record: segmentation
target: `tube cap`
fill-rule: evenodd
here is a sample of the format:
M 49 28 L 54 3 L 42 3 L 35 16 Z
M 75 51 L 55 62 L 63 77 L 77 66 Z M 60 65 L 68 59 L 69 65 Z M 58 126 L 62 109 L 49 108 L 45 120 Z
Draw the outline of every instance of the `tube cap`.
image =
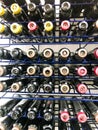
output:
M 63 22 L 62 20 L 61 26 L 61 30 L 66 31 L 70 28 L 70 22 L 68 20 L 64 20 Z
M 0 76 L 3 76 L 6 72 L 6 68 L 5 68 L 1 66 L 0 67 Z
M 0 33 L 3 33 L 5 30 L 5 25 L 0 23 Z
M 11 6 L 11 10 L 15 16 L 16 15 L 17 15 L 21 13 L 22 9 L 17 3 L 13 3 Z
M 34 85 L 30 83 L 27 85 L 27 87 L 28 91 L 32 93 L 36 90 L 35 85 Z
M 31 50 L 30 48 L 27 52 L 27 57 L 32 58 L 33 58 L 37 55 L 36 54 L 35 50 L 31 48 Z
M 78 50 L 78 56 L 81 58 L 85 58 L 87 55 L 87 50 L 83 48 L 82 48 Z
M 27 7 L 28 11 L 33 12 L 36 10 L 36 5 L 32 2 L 31 1 L 28 5 L 27 3 Z
M 17 124 L 13 124 L 13 126 L 12 130 L 21 130 L 22 128 L 22 127 L 21 123 Z
M 60 50 L 59 53 L 61 57 L 61 58 L 65 59 L 69 57 L 70 53 L 70 51 L 66 48 L 64 48 Z
M 65 111 L 64 111 L 60 113 L 60 117 L 63 122 L 67 122 L 69 119 L 69 113 Z
M 44 12 L 47 13 L 47 14 L 52 12 L 53 10 L 53 8 L 51 4 L 45 4 L 45 6 L 43 8 Z
M 12 23 L 10 26 L 10 28 L 12 32 L 12 33 L 16 34 L 20 34 L 22 32 L 23 28 L 23 26 L 17 23 Z
M 27 69 L 27 74 L 30 75 L 34 75 L 36 72 L 36 67 L 34 66 L 29 66 Z
M 44 119 L 47 121 L 51 121 L 52 119 L 52 114 L 48 112 L 44 114 Z
M 0 7 L 0 16 L 3 17 L 1 16 L 5 15 L 6 9 L 4 9 L 1 5 Z
M 87 69 L 84 67 L 78 67 L 77 70 L 77 74 L 80 76 L 86 76 L 87 74 Z
M 50 67 L 47 67 L 43 68 L 43 74 L 45 77 L 49 77 L 53 75 L 53 69 Z
M 51 92 L 52 90 L 52 86 L 49 84 L 45 84 L 44 83 L 43 88 L 46 93 L 48 92 Z
M 37 126 L 35 125 L 29 125 L 28 128 L 28 130 L 37 130 Z
M 62 84 L 60 88 L 62 93 L 68 93 L 70 88 L 69 88 L 68 84 Z
M 4 90 L 4 86 L 2 82 L 0 84 L 0 92 Z
M 81 123 L 85 123 L 87 121 L 87 117 L 85 113 L 83 112 L 79 112 L 77 115 L 78 121 Z
M 97 47 L 94 51 L 94 55 L 97 60 L 98 58 L 98 49 Z
M 21 86 L 19 83 L 13 83 L 11 86 L 11 90 L 14 91 L 19 91 Z
M 98 30 L 98 19 L 95 23 L 95 26 Z
M 14 48 L 14 50 L 13 48 L 10 54 L 13 59 L 21 59 L 23 54 L 22 50 L 18 48 Z
M 79 28 L 82 30 L 86 30 L 88 27 L 88 23 L 85 21 L 83 21 L 79 23 Z
M 7 130 L 6 125 L 2 123 L 0 123 L 0 130 Z
M 36 116 L 34 111 L 29 111 L 27 115 L 28 118 L 32 120 L 33 118 L 34 120 Z
M 69 2 L 65 1 L 66 2 L 63 2 L 61 6 L 62 10 L 66 11 L 70 9 L 71 8 L 71 4 Z
M 94 73 L 97 77 L 98 75 L 98 66 L 95 66 L 93 72 L 94 70 Z
M 43 126 L 43 130 L 52 130 L 53 128 L 53 127 L 50 123 L 49 125 L 45 125 Z
M 0 82 L 0 92 L 4 90 L 6 87 L 7 89 L 7 85 L 6 82 Z
M 69 74 L 69 68 L 66 66 L 61 67 L 59 68 L 60 72 L 61 75 L 66 76 Z
M 86 85 L 82 83 L 80 84 L 78 84 L 77 87 L 78 92 L 82 94 L 86 93 L 88 90 Z
M 48 59 L 49 58 L 51 58 L 53 54 L 53 51 L 49 48 L 45 49 L 43 51 L 43 56 Z
M 98 113 L 96 113 L 94 114 L 95 120 L 98 124 Z
M 13 75 L 17 75 L 20 74 L 20 69 L 16 67 L 13 67 L 11 71 L 11 72 Z
M 17 120 L 19 118 L 20 114 L 20 112 L 16 110 L 11 112 L 11 117 L 13 120 Z
M 28 23 L 28 28 L 30 32 L 33 32 L 37 30 L 38 28 L 37 24 L 34 22 L 32 21 Z
M 46 32 L 52 31 L 53 29 L 53 23 L 50 21 L 48 21 L 44 23 L 44 28 Z

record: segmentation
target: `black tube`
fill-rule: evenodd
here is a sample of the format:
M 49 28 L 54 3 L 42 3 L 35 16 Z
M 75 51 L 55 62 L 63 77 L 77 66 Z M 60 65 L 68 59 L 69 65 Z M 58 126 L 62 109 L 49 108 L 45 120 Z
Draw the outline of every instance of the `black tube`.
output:
M 12 125 L 14 122 L 13 118 L 12 120 L 11 117 L 7 116 L 8 117 L 5 117 L 3 121 L 0 122 L 0 130 L 8 130 L 11 125 L 12 127 Z
M 22 99 L 12 110 L 10 114 L 10 115 L 13 120 L 17 120 L 18 118 L 22 116 L 22 115 L 25 110 L 26 109 L 30 106 L 27 105 L 31 102 L 30 101 L 29 99 Z M 27 106 L 28 106 L 28 107 L 27 108 Z
M 34 100 L 30 107 L 29 107 L 28 111 L 27 116 L 30 120 L 35 119 L 38 113 L 42 102 L 39 100 Z
M 1 67 L 0 65 L 0 76 L 4 76 L 10 74 L 11 72 L 10 73 L 12 66 L 13 65 L 5 65 L 7 66 L 2 65 Z
M 70 18 L 72 14 L 72 10 L 71 3 L 68 1 L 66 1 L 61 4 L 60 16 L 60 20 L 70 19 L 68 18 Z
M 0 91 L 4 91 L 10 88 L 11 84 L 16 81 L 14 80 L 16 79 L 8 79 L 6 80 L 0 81 Z
M 0 117 L 3 117 L 7 115 L 11 110 L 20 100 L 16 100 L 18 99 L 14 100 L 8 100 L 8 102 L 7 102 L 3 105 L 0 106 Z
M 93 114 L 97 123 L 98 121 L 98 107 L 91 101 L 87 102 L 84 102 L 85 106 L 89 109 L 92 114 L 92 116 Z
M 24 50 L 22 50 L 19 48 L 15 48 L 11 50 L 13 51 L 10 52 L 10 56 L 11 55 L 13 59 L 18 60 L 22 59 L 27 58 L 23 51 Z
M 6 49 L 2 48 L 0 48 L 0 59 L 11 59 L 10 51 Z
M 50 100 L 45 100 L 45 105 L 43 109 L 43 114 L 44 120 L 49 122 L 50 121 L 53 119 L 53 115 L 54 107 L 54 101 Z
M 88 122 L 80 124 L 82 125 L 83 130 L 92 130 L 92 128 Z
M 27 88 L 27 92 L 29 92 L 33 93 L 37 91 L 40 86 L 40 80 L 38 79 L 39 80 L 34 79 L 32 80 L 25 86 L 27 86 L 26 90 Z
M 13 125 L 12 130 L 16 130 L 14 129 L 20 130 L 25 129 L 28 119 L 23 117 L 19 118 Z
M 54 6 L 53 8 L 52 4 L 47 4 L 49 3 L 45 4 L 43 8 L 44 12 L 44 18 L 47 22 L 48 19 L 49 21 L 54 20 L 55 16 L 54 15 Z
M 43 84 L 42 82 L 42 87 L 44 91 L 44 92 L 49 93 L 53 91 L 54 87 L 54 82 L 50 79 L 44 79 Z
M 69 115 L 68 108 L 67 101 L 63 100 L 60 100 L 60 117 L 61 121 L 66 122 L 69 120 Z
M 76 121 L 78 120 L 72 120 L 70 121 L 71 129 L 74 130 L 80 130 L 80 127 L 78 122 Z
M 87 84 L 83 83 L 79 80 L 77 79 L 73 79 L 72 81 L 71 79 L 72 85 L 73 87 L 74 85 L 74 87 L 79 93 L 83 94 L 87 92 L 88 91 Z
M 80 102 L 78 101 L 72 101 L 73 106 L 75 110 L 75 112 L 77 116 L 78 121 L 81 123 L 83 123 L 87 121 L 87 117 Z

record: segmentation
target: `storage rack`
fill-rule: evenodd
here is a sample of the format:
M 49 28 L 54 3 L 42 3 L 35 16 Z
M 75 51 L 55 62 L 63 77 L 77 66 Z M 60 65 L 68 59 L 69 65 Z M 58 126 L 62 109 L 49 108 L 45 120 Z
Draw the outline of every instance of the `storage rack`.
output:
M 55 42 L 51 43 L 49 43 L 45 40 L 45 41 L 41 43 L 33 42 L 29 39 L 33 38 L 30 36 L 25 37 L 15 36 L 11 35 L 6 37 L 2 35 L 1 34 L 0 39 L 4 39 L 7 41 L 4 43 L 0 43 L 1 48 L 2 47 L 4 46 L 4 48 L 17 46 L 18 48 L 18 45 L 23 46 L 23 45 L 28 46 L 37 47 L 37 49 L 40 53 L 40 51 L 41 46 L 47 45 L 48 46 L 55 45 L 59 47 L 59 45 L 62 47 L 66 45 L 67 46 L 68 44 L 70 49 L 70 45 L 74 45 L 77 47 L 88 47 L 94 45 L 96 48 L 98 43 L 97 40 L 98 37 L 96 35 L 94 36 L 77 36 L 79 37 L 71 36 L 70 32 L 67 37 L 66 35 L 65 37 L 69 39 L 68 40 L 67 42 L 60 42 L 59 39 L 61 38 L 59 34 L 60 30 L 59 25 L 60 27 L 59 15 L 60 14 L 56 12 L 56 19 L 57 20 L 51 21 L 55 23 L 56 21 L 56 27 L 55 34 L 56 35 L 51 38 L 55 38 Z M 97 87 L 98 86 L 92 86 L 90 83 L 88 87 L 89 89 L 89 91 L 85 94 L 79 94 L 72 86 L 70 92 L 66 94 L 63 94 L 56 90 L 60 87 L 57 85 L 55 85 L 55 89 L 54 92 L 50 93 L 46 93 L 42 92 L 32 93 L 32 96 L 30 99 L 30 100 L 35 99 L 35 98 L 39 100 L 48 99 L 47 96 L 53 96 L 55 97 L 50 99 L 53 100 L 55 100 L 55 130 L 57 130 L 60 124 L 59 123 L 59 108 L 58 101 L 61 100 L 73 100 L 72 97 L 77 97 L 79 98 L 75 100 L 78 101 L 88 101 L 92 100 L 93 101 L 97 101 L 96 97 L 98 96 L 98 92 L 96 91 Z M 31 61 L 25 60 L 27 59 L 17 61 L 11 60 L 0 60 L 0 64 L 22 64 L 26 64 L 24 63 L 31 64 L 53 64 L 51 65 L 58 64 L 81 64 L 81 63 L 82 62 L 77 62 L 75 61 L 73 62 L 69 60 L 66 62 L 62 61 L 61 63 L 57 58 L 57 60 L 53 59 L 50 63 L 50 61 L 41 61 L 40 57 L 38 60 L 39 61 Z M 0 98 L 11 98 L 16 99 L 14 96 L 16 94 L 20 94 L 24 97 L 20 97 L 21 99 L 24 98 L 25 94 L 31 94 L 31 93 L 26 93 L 25 90 L 22 92 L 13 92 L 9 90 L 8 90 L 4 92 L 0 92 L 1 93 L 1 97 Z M 74 23 L 73 26 L 74 29 L 78 21 L 79 22 L 84 20 L 89 21 L 95 21 L 94 19 L 86 20 L 88 19 L 84 18 L 82 16 L 79 18 L 75 18 L 75 17 L 70 19 L 71 24 Z M 94 119 L 90 118 L 88 121 L 92 127 L 93 130 L 97 130 L 98 128 L 98 124 L 96 123 L 95 123 Z M 94 3 L 89 1 L 88 2 L 78 3 L 72 3 L 73 6 L 82 6 L 87 5 L 85 6 L 93 5 Z M 90 77 L 88 76 L 81 78 L 82 82 L 84 80 L 85 82 L 93 80 L 96 77 L 92 76 Z M 69 40 L 73 38 L 83 38 L 87 41 L 73 42 Z M 98 61 L 91 61 L 89 62 L 85 60 L 82 63 L 82 64 L 93 64 L 97 65 L 98 63 Z M 42 75 L 32 76 L 27 76 L 23 75 L 23 76 L 20 76 L 20 78 L 24 77 L 35 78 L 43 78 L 43 76 Z M 60 8 L 60 1 L 58 1 L 58 4 L 53 3 L 53 0 L 52 2 L 54 8 L 55 6 L 55 11 Z M 58 80 L 60 78 L 62 79 L 63 77 L 59 75 L 53 75 L 52 78 L 54 78 Z M 66 76 L 65 78 L 68 80 L 74 78 L 74 75 L 70 75 L 72 76 Z M 7 75 L 6 77 L 10 79 L 11 78 L 17 78 L 11 75 Z M 70 121 L 66 124 L 68 129 L 69 130 L 70 130 Z M 33 96 L 38 95 L 44 96 L 42 97 L 44 98 L 35 97 Z M 55 56 L 58 57 L 57 52 L 55 52 Z M 47 36 L 45 36 L 41 38 L 45 39 L 46 37 Z M 12 96 L 10 97 L 9 94 L 12 93 Z M 72 107 L 71 109 L 70 107 L 70 111 L 73 111 Z M 81 77 L 75 76 L 76 78 L 80 78 Z M 81 130 L 83 129 L 80 123 Z M 75 120 L 73 116 L 72 120 Z M 2 80 L 4 77 L 1 77 Z M 5 22 L 6 25 L 6 21 L 2 21 Z M 40 6 L 42 5 L 37 5 Z M 44 31 L 43 34 L 45 33 Z M 42 22 L 44 22 L 43 20 Z M 36 36 L 35 38 L 37 38 Z M 55 1 L 56 3 L 56 0 Z M 62 97 L 64 98 L 61 98 Z M 88 97 L 90 98 L 87 98 Z

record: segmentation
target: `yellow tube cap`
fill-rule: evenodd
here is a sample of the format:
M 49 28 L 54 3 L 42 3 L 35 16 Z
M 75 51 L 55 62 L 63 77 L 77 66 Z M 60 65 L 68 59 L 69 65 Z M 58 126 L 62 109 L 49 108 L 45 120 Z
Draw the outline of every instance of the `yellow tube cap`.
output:
M 48 32 L 53 30 L 53 23 L 50 21 L 48 21 L 44 23 L 44 27 L 45 31 L 47 31 Z
M 3 16 L 4 15 L 6 11 L 5 8 L 4 9 L 1 5 L 0 7 L 0 16 Z
M 22 8 L 16 3 L 15 3 L 11 5 L 11 11 L 12 11 L 14 15 L 20 14 L 22 10 Z
M 3 33 L 5 30 L 5 25 L 0 23 L 0 33 Z
M 21 33 L 23 29 L 22 25 L 21 25 L 17 23 L 14 23 L 10 25 L 10 27 L 11 31 L 15 34 L 20 34 Z

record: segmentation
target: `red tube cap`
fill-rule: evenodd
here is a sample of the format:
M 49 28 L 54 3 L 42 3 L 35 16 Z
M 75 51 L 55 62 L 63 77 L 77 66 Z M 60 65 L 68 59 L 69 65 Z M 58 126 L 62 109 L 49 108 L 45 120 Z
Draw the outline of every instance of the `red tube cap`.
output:
M 98 48 L 94 50 L 94 55 L 97 60 L 98 58 Z
M 61 30 L 66 31 L 70 28 L 70 22 L 66 20 L 64 20 L 61 24 Z
M 98 66 L 94 67 L 94 71 L 93 69 L 95 75 L 98 76 Z
M 38 27 L 36 23 L 32 21 L 28 23 L 28 28 L 30 32 L 32 32 L 36 30 L 37 30 Z
M 87 121 L 87 117 L 85 113 L 83 112 L 79 112 L 77 115 L 78 121 L 81 123 L 85 123 Z
M 84 67 L 81 67 L 77 68 L 77 74 L 80 76 L 86 76 L 87 74 L 87 69 Z
M 64 111 L 60 113 L 60 117 L 63 122 L 67 122 L 69 119 L 69 113 L 65 111 Z
M 78 92 L 82 94 L 85 94 L 87 91 L 88 90 L 86 85 L 82 83 L 80 84 L 78 84 L 77 87 Z

